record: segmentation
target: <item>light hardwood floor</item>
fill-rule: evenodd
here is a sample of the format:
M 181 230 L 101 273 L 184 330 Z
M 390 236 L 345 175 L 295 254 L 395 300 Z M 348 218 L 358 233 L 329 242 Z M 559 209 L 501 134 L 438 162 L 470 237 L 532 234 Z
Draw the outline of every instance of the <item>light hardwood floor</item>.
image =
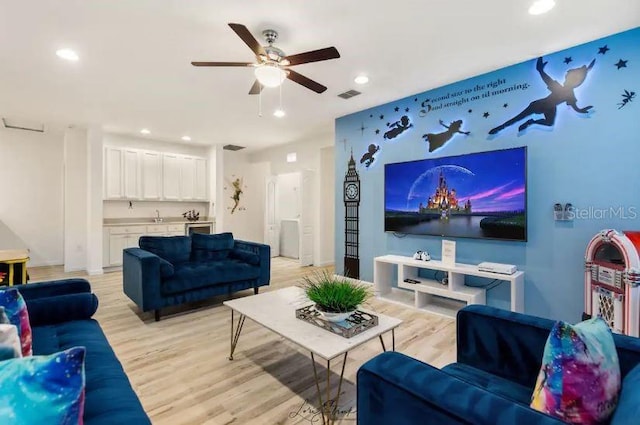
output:
M 159 425 L 240 424 L 321 424 L 320 417 L 314 415 L 317 403 L 311 360 L 308 353 L 250 320 L 246 320 L 233 360 L 228 360 L 230 329 L 230 310 L 221 304 L 226 298 L 217 298 L 185 307 L 165 309 L 161 322 L 154 322 L 152 313 L 142 313 L 122 292 L 122 272 L 113 272 L 98 276 L 87 276 L 81 273 L 63 273 L 61 267 L 29 268 L 31 282 L 77 276 L 88 278 L 101 303 L 95 317 L 99 321 L 152 422 Z M 396 350 L 439 367 L 455 360 L 455 321 L 372 298 L 367 307 L 375 311 L 400 318 L 404 321 L 396 333 Z M 337 424 L 356 424 L 356 371 L 363 363 L 381 352 L 380 343 L 374 340 L 349 353 L 339 408 L 341 412 Z M 298 284 L 301 277 L 317 269 L 310 267 L 299 267 L 295 261 L 275 257 L 272 262 L 271 286 L 260 291 L 275 289 Z M 340 361 L 334 360 L 330 369 L 339 373 Z M 251 290 L 238 293 L 233 297 L 252 295 Z M 321 366 L 317 373 L 326 375 L 326 370 Z M 334 374 L 331 381 L 337 385 L 338 375 Z

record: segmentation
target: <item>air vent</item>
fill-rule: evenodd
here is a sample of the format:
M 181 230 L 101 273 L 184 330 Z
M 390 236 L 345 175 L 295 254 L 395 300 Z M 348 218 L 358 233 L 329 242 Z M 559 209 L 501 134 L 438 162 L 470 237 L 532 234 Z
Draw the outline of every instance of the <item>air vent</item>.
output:
M 362 93 L 355 90 L 350 90 L 343 93 L 339 94 L 338 93 L 338 97 L 345 99 L 348 99 L 361 94 Z
M 229 144 L 229 145 L 222 146 L 224 150 L 234 151 L 238 151 L 243 149 L 246 147 L 234 145 Z
M 10 119 L 6 118 L 2 118 L 2 122 L 5 128 L 10 129 L 22 130 L 29 131 L 44 133 L 44 124 L 32 121 L 26 120 Z

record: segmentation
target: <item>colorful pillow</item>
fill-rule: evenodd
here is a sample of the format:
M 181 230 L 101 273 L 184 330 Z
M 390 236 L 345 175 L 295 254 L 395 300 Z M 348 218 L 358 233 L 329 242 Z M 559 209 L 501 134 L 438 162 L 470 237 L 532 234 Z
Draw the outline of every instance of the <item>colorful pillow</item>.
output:
M 621 382 L 619 362 L 612 335 L 608 325 L 600 318 L 593 318 L 573 326 L 564 322 L 556 322 L 550 333 L 545 346 L 541 368 L 532 397 L 531 408 L 558 418 L 568 423 L 589 425 L 601 423 L 609 418 L 615 409 L 617 403 Z
M 14 288 L 10 288 L 5 290 L 0 290 L 0 306 L 3 306 L 11 324 L 16 325 L 21 342 L 23 356 L 28 356 L 32 355 L 32 336 L 26 304 L 18 290 Z
M 75 347 L 68 350 L 47 356 L 32 356 L 0 362 L 0 381 L 2 385 L 2 397 L 0 397 L 0 416 L 3 425 L 28 425 L 35 424 L 83 425 L 85 375 L 84 370 L 85 347 Z
M 22 357 L 22 352 L 20 340 L 16 326 L 12 324 L 0 324 L 0 346 L 6 347 L 10 347 L 13 351 L 12 355 L 7 358 L 10 358 Z M 5 357 L 0 360 L 5 360 Z
M 10 324 L 9 318 L 8 317 L 3 306 L 0 306 L 0 324 Z

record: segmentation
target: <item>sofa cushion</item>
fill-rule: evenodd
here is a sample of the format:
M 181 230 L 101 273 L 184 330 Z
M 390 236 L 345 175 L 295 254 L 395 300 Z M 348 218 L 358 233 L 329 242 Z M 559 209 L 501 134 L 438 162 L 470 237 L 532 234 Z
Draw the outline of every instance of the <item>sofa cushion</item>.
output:
M 491 374 L 476 368 L 460 363 L 453 363 L 442 368 L 443 371 L 460 379 L 468 383 L 484 389 L 492 393 L 498 394 L 507 399 L 524 405 L 528 405 L 531 399 L 532 389 L 500 377 Z
M 219 284 L 224 284 L 239 281 L 257 279 L 260 273 L 260 268 L 237 260 L 225 260 L 221 261 L 195 262 L 184 263 L 175 266 L 175 272 L 173 276 L 163 281 L 161 285 L 161 292 L 164 294 L 174 294 L 187 291 L 198 288 Z
M 191 254 L 191 239 L 187 236 L 174 236 L 170 237 L 156 236 L 142 236 L 139 240 L 139 247 L 144 250 L 148 251 L 173 264 L 178 264 L 184 262 L 189 261 Z
M 232 249 L 229 254 L 230 257 L 252 265 L 260 265 L 260 257 L 259 255 L 247 250 L 237 249 Z
M 86 346 L 85 368 L 86 376 L 84 423 L 88 425 L 135 424 L 145 425 L 150 424 L 150 420 L 144 411 L 137 396 L 133 390 L 123 369 L 98 323 L 94 319 L 67 322 L 48 326 L 38 326 L 33 328 L 33 348 L 36 355 L 50 354 L 75 346 Z
M 211 260 L 213 261 L 226 259 L 234 246 L 234 241 L 232 233 L 228 232 L 213 235 L 193 233 L 192 238 L 192 261 L 206 261 Z
M 0 306 L 3 306 L 6 314 L 9 319 L 10 323 L 16 326 L 21 343 L 22 353 L 23 356 L 28 356 L 32 355 L 32 333 L 26 304 L 22 296 L 16 288 L 10 288 L 5 290 L 0 290 Z
M 532 408 L 572 424 L 593 425 L 607 421 L 615 409 L 621 382 L 620 368 L 616 349 L 610 328 L 603 319 L 596 317 L 573 326 L 563 321 L 556 322 L 550 332 L 544 351 L 541 368 L 531 402 Z
M 83 420 L 85 371 L 84 367 L 85 347 L 76 347 L 65 351 L 46 356 L 33 356 L 8 360 L 0 362 L 0 380 L 3 390 L 0 399 L 0 411 L 3 417 L 2 423 L 6 425 L 69 424 L 82 424 Z
M 640 364 L 639 364 L 626 375 L 622 383 L 622 387 L 617 407 L 613 415 L 610 425 L 625 425 L 635 423 L 637 422 L 640 415 Z
M 166 278 L 170 277 L 174 274 L 175 270 L 173 264 L 162 258 L 159 258 L 160 266 L 160 274 L 161 278 Z

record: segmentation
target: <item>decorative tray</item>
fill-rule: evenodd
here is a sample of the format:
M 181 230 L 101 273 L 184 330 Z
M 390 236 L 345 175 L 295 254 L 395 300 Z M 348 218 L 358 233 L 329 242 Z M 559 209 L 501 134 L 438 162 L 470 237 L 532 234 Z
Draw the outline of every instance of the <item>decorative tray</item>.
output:
M 315 305 L 311 305 L 302 308 L 296 309 L 296 318 L 297 318 L 331 332 L 346 338 L 350 338 L 378 325 L 378 317 L 372 314 L 357 310 L 349 317 L 346 320 L 338 322 L 330 322 L 322 318 L 321 313 L 315 309 Z

